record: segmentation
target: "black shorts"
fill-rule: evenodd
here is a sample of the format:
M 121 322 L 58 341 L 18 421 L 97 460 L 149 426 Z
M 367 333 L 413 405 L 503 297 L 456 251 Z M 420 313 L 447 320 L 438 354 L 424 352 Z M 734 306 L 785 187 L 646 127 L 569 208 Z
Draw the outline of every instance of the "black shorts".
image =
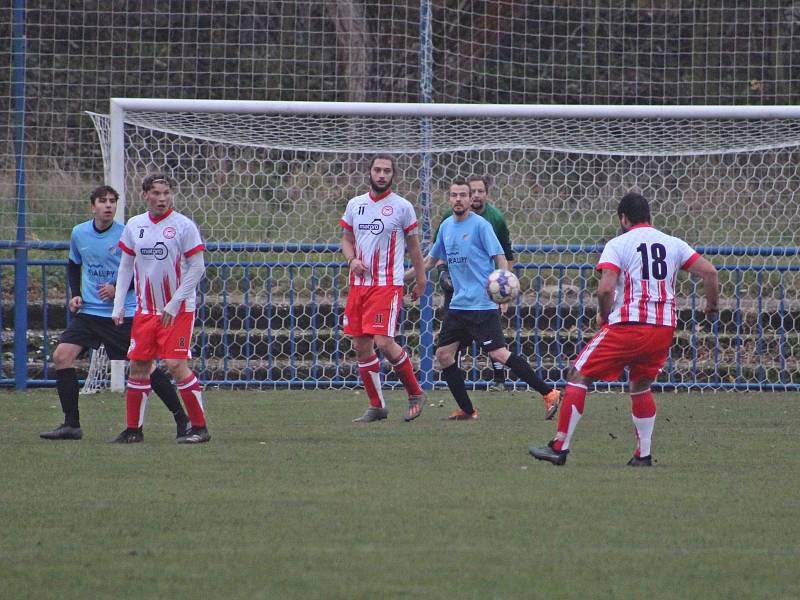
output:
M 78 313 L 71 320 L 68 326 L 59 339 L 59 343 L 67 343 L 89 348 L 97 349 L 102 343 L 110 360 L 123 360 L 127 358 L 127 353 L 130 342 L 132 318 L 125 318 L 123 324 L 119 326 L 115 325 L 110 317 L 103 317 Z
M 468 310 L 450 309 L 445 318 L 439 336 L 437 347 L 445 346 L 458 342 L 463 346 L 469 344 L 473 341 L 477 342 L 478 346 L 488 352 L 506 346 L 500 319 L 499 311 L 495 309 L 487 310 Z

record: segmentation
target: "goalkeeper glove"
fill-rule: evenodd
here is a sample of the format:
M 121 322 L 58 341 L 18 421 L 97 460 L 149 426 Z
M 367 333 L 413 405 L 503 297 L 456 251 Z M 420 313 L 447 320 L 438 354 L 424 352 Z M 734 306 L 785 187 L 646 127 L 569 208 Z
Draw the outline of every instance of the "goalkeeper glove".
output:
M 437 268 L 439 274 L 438 277 L 438 283 L 441 290 L 444 294 L 452 294 L 454 291 L 454 289 L 450 275 L 446 265 L 441 263 Z

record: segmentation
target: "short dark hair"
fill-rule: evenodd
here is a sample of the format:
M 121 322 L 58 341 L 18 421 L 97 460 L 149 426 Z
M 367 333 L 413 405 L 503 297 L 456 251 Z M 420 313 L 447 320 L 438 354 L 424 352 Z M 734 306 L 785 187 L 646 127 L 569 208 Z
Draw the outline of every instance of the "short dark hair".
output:
M 380 153 L 374 155 L 371 159 L 369 166 L 370 172 L 376 160 L 387 160 L 391 162 L 392 167 L 393 171 L 397 172 L 396 164 L 393 156 L 389 154 L 385 153 Z
M 159 183 L 165 183 L 171 190 L 174 186 L 174 182 L 170 177 L 163 173 L 154 173 L 146 176 L 142 182 L 142 188 L 143 192 L 147 192 L 151 190 L 154 184 Z
M 91 204 L 94 204 L 96 200 L 109 194 L 113 194 L 116 202 L 119 200 L 119 193 L 115 189 L 110 186 L 106 185 L 102 185 L 97 187 L 91 191 L 90 196 L 90 200 Z
M 490 178 L 486 175 L 472 175 L 468 177 L 467 182 L 468 184 L 475 181 L 482 181 L 487 192 L 490 185 Z
M 448 187 L 448 190 L 452 188 L 454 186 L 465 186 L 469 187 L 468 180 L 467 180 L 462 177 L 457 177 L 452 180 Z
M 617 210 L 618 218 L 624 214 L 632 224 L 650 223 L 651 216 L 648 202 L 640 193 L 630 192 L 623 196 L 619 203 Z

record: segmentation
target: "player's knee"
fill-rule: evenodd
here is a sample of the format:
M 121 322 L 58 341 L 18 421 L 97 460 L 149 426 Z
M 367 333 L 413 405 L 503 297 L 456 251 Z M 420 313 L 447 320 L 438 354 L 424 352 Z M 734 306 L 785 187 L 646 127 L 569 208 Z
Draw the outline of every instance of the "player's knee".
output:
M 510 356 L 510 352 L 505 348 L 498 348 L 487 353 L 492 360 L 492 361 L 499 362 L 505 364 Z
M 62 344 L 59 344 L 54 351 L 52 359 L 56 370 L 71 368 L 73 366 L 75 358 L 74 353 L 70 351 L 67 347 Z
M 437 361 L 442 368 L 447 368 L 455 362 L 455 351 L 451 350 L 447 348 L 438 348 L 435 354 Z
M 174 379 L 177 381 L 186 377 L 189 371 L 187 361 L 180 359 L 165 359 L 164 363 L 167 369 Z

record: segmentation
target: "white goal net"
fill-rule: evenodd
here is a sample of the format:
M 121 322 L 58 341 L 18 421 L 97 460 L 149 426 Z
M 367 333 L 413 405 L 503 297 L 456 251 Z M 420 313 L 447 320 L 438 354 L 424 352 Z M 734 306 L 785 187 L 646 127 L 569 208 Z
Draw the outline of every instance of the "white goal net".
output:
M 596 252 L 617 232 L 615 205 L 627 190 L 640 190 L 651 202 L 655 225 L 700 247 L 721 269 L 724 308 L 720 322 L 713 326 L 701 320 L 694 280 L 684 279 L 677 344 L 660 384 L 759 387 L 790 382 L 798 371 L 795 320 L 799 303 L 792 253 L 800 220 L 800 110 L 781 107 L 739 110 L 735 107 L 452 106 L 402 105 L 253 103 L 131 100 L 115 133 L 106 117 L 94 115 L 106 159 L 125 166 L 110 178 L 125 190 L 129 215 L 141 211 L 140 182 L 146 173 L 164 169 L 176 179 L 175 206 L 198 222 L 209 247 L 195 350 L 204 379 L 228 384 L 317 387 L 358 385 L 348 339 L 342 335 L 340 321 L 346 290 L 346 270 L 337 251 L 341 234 L 338 222 L 347 200 L 366 190 L 368 157 L 376 152 L 392 152 L 398 161 L 395 189 L 416 204 L 426 244 L 446 207 L 445 191 L 452 178 L 476 174 L 489 176 L 489 200 L 506 215 L 524 293 L 507 324 L 508 339 L 550 379 L 562 380 L 571 358 L 593 332 Z M 432 310 L 408 303 L 402 339 L 412 350 L 421 369 L 430 370 L 430 336 L 437 331 L 440 297 L 435 289 Z M 487 379 L 485 357 L 466 363 L 471 381 Z

